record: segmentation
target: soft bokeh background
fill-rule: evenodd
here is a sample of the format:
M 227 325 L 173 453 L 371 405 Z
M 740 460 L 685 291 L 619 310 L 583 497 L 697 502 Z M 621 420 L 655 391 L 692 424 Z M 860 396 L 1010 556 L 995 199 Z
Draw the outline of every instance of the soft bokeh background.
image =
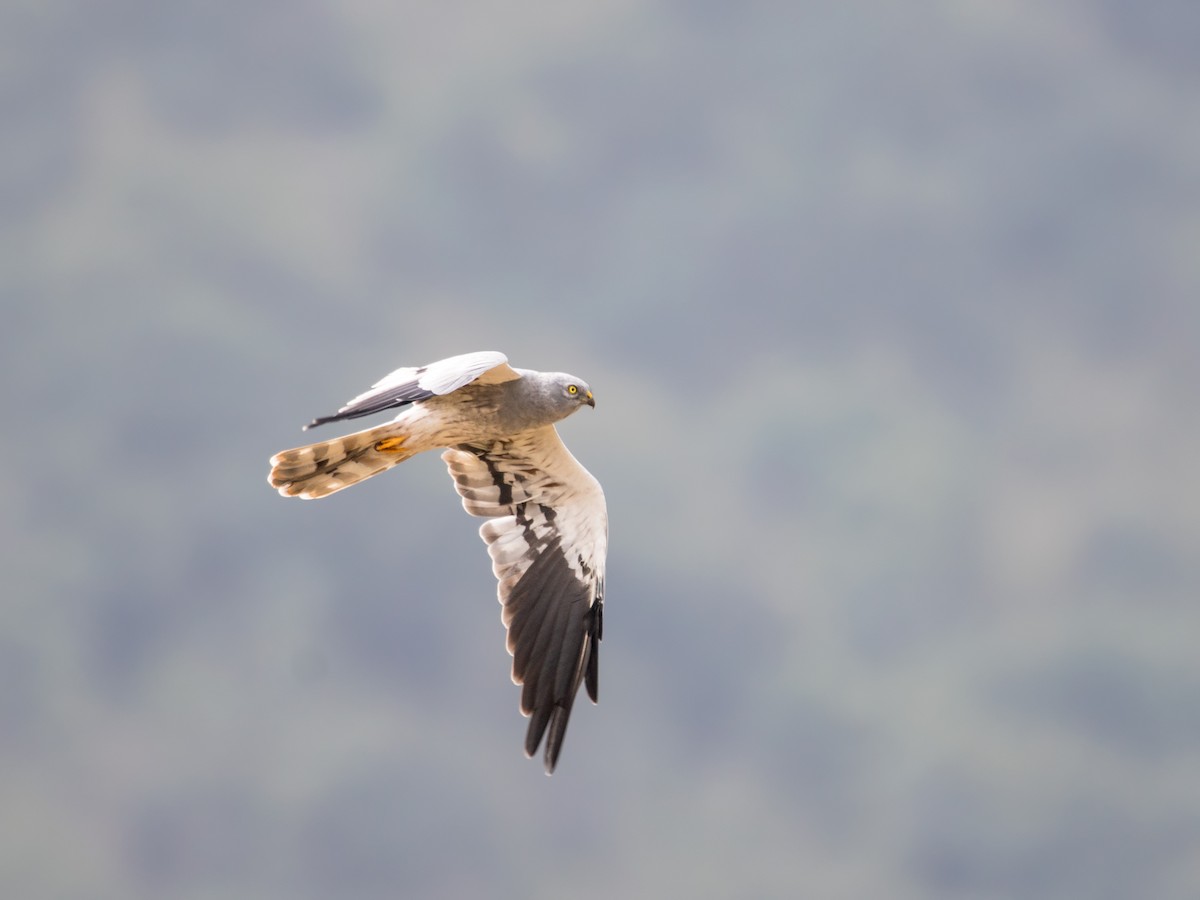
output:
M 282 2 L 8 1 L 0 12 L 0 362 L 5 437 L 0 443 L 0 895 L 22 900 L 163 898 L 1196 898 L 1200 886 L 1200 5 L 1186 2 L 996 0 L 789 2 Z M 486 554 L 435 456 L 319 504 L 281 500 L 264 482 L 268 455 L 303 440 L 298 428 L 397 366 L 492 347 L 524 366 L 581 374 L 600 402 L 562 426 L 567 441 L 608 490 L 612 535 L 600 706 L 578 706 L 557 775 L 528 760 Z

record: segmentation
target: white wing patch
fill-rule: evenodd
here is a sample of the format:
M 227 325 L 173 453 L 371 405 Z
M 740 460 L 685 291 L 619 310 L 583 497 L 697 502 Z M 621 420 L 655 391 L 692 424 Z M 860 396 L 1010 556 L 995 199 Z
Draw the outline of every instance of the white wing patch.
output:
M 425 394 L 445 395 L 469 383 L 498 365 L 508 368 L 506 355 L 497 351 L 480 351 L 447 358 L 424 366 L 398 368 L 376 382 L 371 389 L 349 401 L 348 406 L 373 398 L 377 395 L 407 386 Z
M 418 386 L 437 395 L 448 394 L 481 377 L 489 384 L 511 379 L 506 376 L 494 379 L 482 377 L 492 369 L 503 366 L 512 378 L 520 377 L 507 365 L 507 357 L 499 351 L 480 351 L 447 358 L 423 367 L 417 380 Z M 389 385 L 394 385 L 393 377 L 407 370 L 397 370 L 384 379 Z M 384 387 L 383 381 L 375 387 Z
M 426 399 L 432 396 L 449 394 L 476 380 L 493 385 L 518 378 L 519 374 L 507 365 L 507 357 L 499 351 L 479 351 L 448 358 L 424 366 L 398 368 L 378 381 L 368 390 L 351 399 L 333 415 L 315 418 L 304 430 L 330 422 L 360 417 Z
M 484 445 L 461 445 L 442 454 L 468 513 L 489 518 L 479 529 L 492 561 L 504 623 L 508 631 L 507 648 L 513 656 L 512 679 L 523 686 L 521 710 L 531 718 L 525 751 L 532 756 L 546 733 L 546 771 L 552 771 L 558 755 L 573 701 L 581 683 L 585 683 L 593 703 L 598 697 L 598 643 L 602 633 L 603 574 L 607 540 L 607 516 L 600 484 L 569 454 L 552 425 L 508 440 Z

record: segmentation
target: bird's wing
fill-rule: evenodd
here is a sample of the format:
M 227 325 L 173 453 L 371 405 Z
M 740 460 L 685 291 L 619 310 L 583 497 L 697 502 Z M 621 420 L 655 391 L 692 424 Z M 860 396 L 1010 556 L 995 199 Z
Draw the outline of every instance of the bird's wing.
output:
M 513 657 L 512 681 L 523 686 L 520 711 L 531 718 L 524 748 L 533 757 L 544 735 L 546 773 L 554 771 L 574 699 L 582 681 L 593 703 L 598 699 L 598 643 L 601 638 L 605 558 L 607 546 L 607 516 L 604 496 L 598 481 L 570 454 L 552 425 L 506 440 L 484 445 L 467 444 L 446 450 L 442 455 L 469 514 L 490 518 L 479 529 L 492 558 L 509 650 Z
M 421 367 L 406 367 L 397 369 L 375 383 L 371 389 L 355 397 L 333 415 L 315 418 L 304 430 L 330 422 L 361 417 L 438 395 L 448 394 L 473 381 L 489 384 L 499 383 L 519 378 L 519 374 L 507 365 L 507 356 L 497 351 L 480 351 L 447 358 Z

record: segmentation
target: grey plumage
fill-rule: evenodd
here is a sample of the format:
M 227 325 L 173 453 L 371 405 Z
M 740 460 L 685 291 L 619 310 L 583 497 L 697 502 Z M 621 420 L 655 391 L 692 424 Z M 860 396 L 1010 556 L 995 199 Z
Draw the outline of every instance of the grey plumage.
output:
M 339 438 L 285 451 L 272 458 L 269 481 L 283 496 L 324 497 L 396 465 L 419 452 L 439 447 L 467 512 L 489 519 L 479 528 L 492 560 L 515 682 L 522 685 L 521 712 L 531 718 L 524 747 L 531 757 L 545 737 L 545 771 L 554 771 L 574 700 L 582 682 L 594 703 L 598 698 L 598 643 L 601 638 L 607 515 L 601 486 L 567 450 L 553 425 L 583 405 L 595 406 L 589 385 L 571 375 L 509 368 L 504 354 L 480 351 L 420 367 L 396 370 L 332 415 L 315 419 L 308 427 L 399 407 L 401 411 L 392 422 Z

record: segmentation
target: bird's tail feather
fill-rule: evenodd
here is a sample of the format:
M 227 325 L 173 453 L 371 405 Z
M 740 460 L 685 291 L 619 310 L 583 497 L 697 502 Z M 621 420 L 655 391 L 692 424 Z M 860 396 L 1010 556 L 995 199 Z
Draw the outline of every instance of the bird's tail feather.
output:
M 282 451 L 270 459 L 269 483 L 282 495 L 313 499 L 327 496 L 384 471 L 415 455 L 418 450 L 410 449 L 407 435 L 395 422 L 330 440 Z

